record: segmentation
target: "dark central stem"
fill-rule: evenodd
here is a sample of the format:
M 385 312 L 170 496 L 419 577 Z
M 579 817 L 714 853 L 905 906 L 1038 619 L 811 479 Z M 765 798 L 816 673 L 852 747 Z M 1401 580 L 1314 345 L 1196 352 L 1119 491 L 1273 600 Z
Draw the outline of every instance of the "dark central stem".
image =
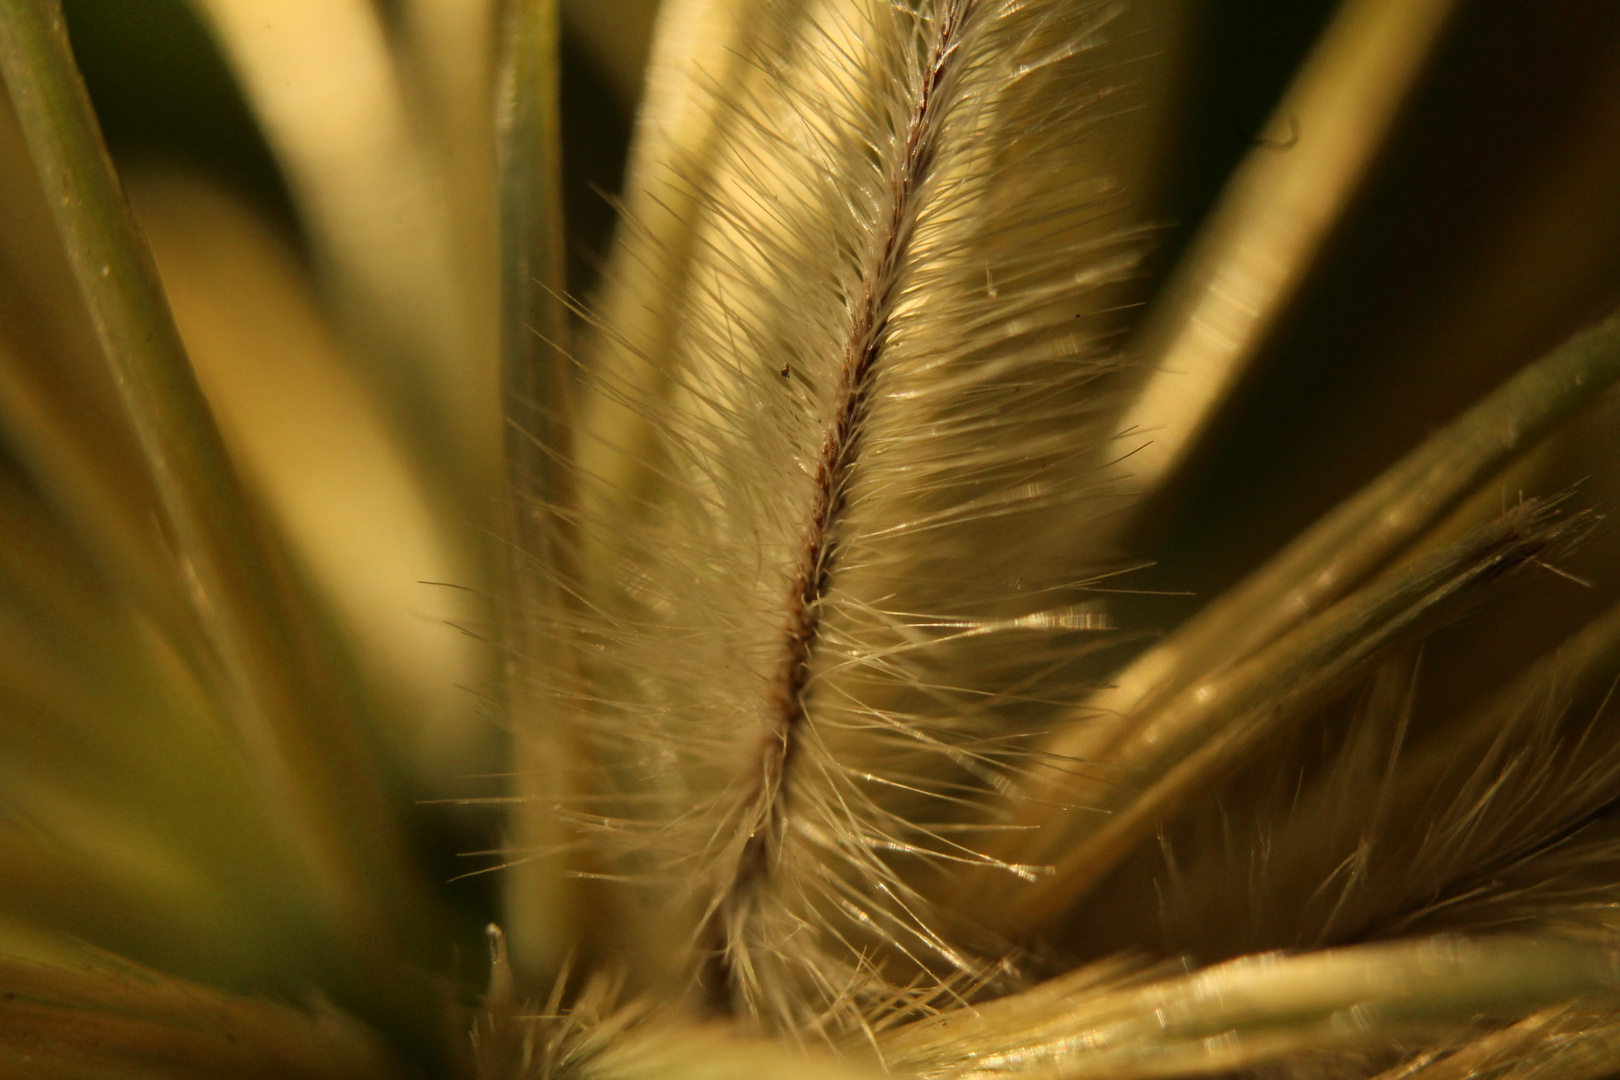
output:
M 863 442 L 877 371 L 888 337 L 893 304 L 915 228 L 919 190 L 931 172 L 937 155 L 943 92 L 954 67 L 964 23 L 976 0 L 948 0 L 935 25 L 928 58 L 905 128 L 901 150 L 890 179 L 889 212 L 854 311 L 831 414 L 812 488 L 812 504 L 786 607 L 782 650 L 772 682 L 765 715 L 766 731 L 759 746 L 752 785 L 744 805 L 743 820 L 750 831 L 731 880 L 711 918 L 705 937 L 712 951 L 706 985 L 720 1007 L 731 1006 L 735 987 L 735 920 L 743 914 L 760 884 L 771 875 L 784 831 L 788 777 L 808 723 L 807 688 L 820 633 L 823 608 L 838 562 L 841 523 L 847 509 L 849 482 Z

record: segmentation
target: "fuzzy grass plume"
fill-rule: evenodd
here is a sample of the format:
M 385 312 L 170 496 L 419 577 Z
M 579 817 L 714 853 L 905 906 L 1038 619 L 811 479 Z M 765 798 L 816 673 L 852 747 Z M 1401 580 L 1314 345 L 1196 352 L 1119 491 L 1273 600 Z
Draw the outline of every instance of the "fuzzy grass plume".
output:
M 929 971 L 974 974 L 980 961 L 937 929 L 916 881 L 981 856 L 974 802 L 1012 769 L 1033 723 L 1095 682 L 1107 624 L 1087 589 L 1104 565 L 1086 544 L 1108 510 L 1094 388 L 1113 363 L 1083 319 L 1095 291 L 1131 266 L 1123 242 L 1093 236 L 1106 182 L 1077 162 L 1072 128 L 1102 92 L 1085 62 L 1107 12 L 1083 6 L 1054 14 L 974 2 L 920 8 L 761 13 L 776 44 L 758 67 L 795 73 L 714 106 L 732 135 L 695 205 L 689 285 L 670 352 L 588 381 L 578 441 L 600 439 L 641 473 L 600 492 L 601 474 L 579 475 L 577 582 L 551 630 L 578 651 L 578 682 L 555 687 L 553 717 L 575 711 L 591 774 L 575 813 L 610 818 L 613 828 L 583 841 L 628 888 L 614 891 L 651 949 L 671 947 L 671 978 L 771 1026 L 798 1027 Z M 589 402 L 598 395 L 634 417 L 634 427 L 594 428 Z M 843 56 L 858 44 L 873 59 L 852 69 Z M 1016 438 L 984 438 L 1011 423 Z
M 1536 30 L 1570 54 L 1540 130 L 1533 191 L 1462 200 L 1488 240 L 1401 326 L 1369 338 L 1347 278 L 1395 273 L 1356 239 L 1445 236 L 1414 177 L 1452 167 L 1423 131 L 1508 78 L 1492 60 L 1521 37 L 1486 0 L 1344 0 L 1323 23 L 1269 119 L 1202 182 L 1174 136 L 1201 132 L 1197 62 L 1223 8 L 1179 0 L 665 0 L 611 251 L 588 294 L 568 244 L 582 50 L 622 77 L 639 7 L 439 0 L 197 0 L 182 12 L 244 105 L 282 221 L 225 181 L 107 146 L 71 51 L 90 58 L 97 16 L 76 8 L 71 47 L 56 0 L 0 0 L 0 596 L 1 1074 L 28 1077 L 929 1078 L 1120 1078 L 1255 1075 L 1593 1080 L 1620 1072 L 1620 753 L 1611 700 L 1619 673 L 1611 386 L 1620 376 L 1614 89 L 1620 17 L 1572 6 Z M 1244 445 L 1340 443 L 1286 473 Z M 1312 354 L 1359 341 L 1368 357 L 1336 385 Z

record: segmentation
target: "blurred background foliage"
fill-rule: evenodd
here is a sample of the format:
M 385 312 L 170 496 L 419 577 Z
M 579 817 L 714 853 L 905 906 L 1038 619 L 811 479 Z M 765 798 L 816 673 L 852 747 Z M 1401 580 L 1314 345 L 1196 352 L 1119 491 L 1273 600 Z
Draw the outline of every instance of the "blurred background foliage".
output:
M 483 0 L 335 0 L 367 34 L 334 32 L 330 54 L 254 51 L 252 30 L 310 6 L 283 0 L 65 0 L 73 44 L 106 134 L 161 267 L 188 348 L 244 473 L 267 498 L 356 651 L 400 803 L 411 807 L 413 842 L 437 881 L 490 864 L 460 857 L 501 845 L 499 809 L 458 801 L 501 794 L 505 736 L 495 717 L 499 483 L 492 126 L 483 112 L 493 67 L 494 7 Z M 1603 0 L 1471 0 L 1297 299 L 1168 503 L 1132 538 L 1130 556 L 1155 564 L 1131 577 L 1121 624 L 1169 628 L 1521 364 L 1620 300 L 1620 5 Z M 1128 191 L 1115 212 L 1120 226 L 1153 229 L 1153 258 L 1121 299 L 1121 341 L 1261 131 L 1334 6 L 1327 0 L 1140 0 L 1121 24 L 1137 58 L 1117 73 L 1127 102 L 1096 137 L 1116 143 Z M 562 83 L 571 291 L 589 302 L 608 251 L 657 0 L 573 0 L 565 4 Z M 400 157 L 378 180 L 419 187 L 380 223 L 354 211 L 366 201 L 342 166 L 346 135 L 260 127 L 278 83 L 300 80 L 300 62 L 341 97 L 345 78 L 397 80 Z M 1484 667 L 1512 668 L 1604 605 L 1618 585 L 1612 529 L 1567 567 L 1596 587 L 1569 586 L 1555 603 L 1506 600 L 1512 636 L 1465 624 L 1436 641 L 1425 693 L 1447 702 L 1476 696 Z M 1616 494 L 1613 410 L 1586 423 L 1537 459 L 1542 489 L 1583 479 L 1582 503 L 1609 504 Z M 207 939 L 187 959 L 135 945 L 161 926 L 103 927 L 87 916 L 80 933 L 141 958 L 207 969 Z M 465 943 L 496 909 L 488 875 L 448 887 Z M 384 230 L 378 265 L 348 265 L 336 240 L 348 227 Z M 9 458 L 0 473 L 45 536 L 60 527 Z M 368 48 L 387 62 L 375 71 L 354 60 Z M 252 983 L 252 964 L 219 982 Z M 169 883 L 148 882 L 158 905 Z

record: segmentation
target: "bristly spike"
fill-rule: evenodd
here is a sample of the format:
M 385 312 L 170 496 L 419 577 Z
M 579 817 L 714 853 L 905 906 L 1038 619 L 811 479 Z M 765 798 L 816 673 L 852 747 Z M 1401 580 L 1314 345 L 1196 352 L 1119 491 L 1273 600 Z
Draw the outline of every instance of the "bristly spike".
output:
M 763 3 L 742 61 L 763 76 L 716 95 L 706 112 L 719 136 L 690 184 L 683 254 L 667 285 L 668 336 L 602 325 L 614 362 L 596 371 L 581 411 L 578 508 L 554 507 L 578 524 L 578 605 L 552 614 L 551 636 L 580 642 L 580 687 L 551 676 L 555 712 L 573 710 L 602 777 L 576 813 L 612 825 L 582 834 L 604 874 L 633 884 L 612 890 L 636 976 L 768 1029 L 828 1033 L 862 1027 L 864 1008 L 894 999 L 895 986 L 980 979 L 980 956 L 1001 948 L 944 918 L 926 899 L 944 867 L 977 861 L 1000 822 L 975 808 L 1019 766 L 1029 735 L 1053 707 L 1095 688 L 1115 634 L 1093 582 L 1116 569 L 1093 538 L 1112 503 L 1109 477 L 1093 467 L 1107 438 L 1099 377 L 1116 369 L 1109 339 L 1086 326 L 1100 291 L 1133 275 L 1142 241 L 1107 218 L 1116 187 L 1088 155 L 1083 136 L 1106 116 L 1111 89 L 1095 65 L 1117 11 L 1109 2 L 1046 7 L 1003 0 L 846 1 L 812 4 Z M 603 408 L 638 420 L 598 424 Z
M 955 70 L 964 25 L 975 5 L 973 0 L 951 0 L 942 11 L 927 48 L 920 85 L 901 136 L 901 149 L 890 176 L 891 198 L 887 228 L 880 230 L 881 245 L 866 272 L 846 344 L 827 431 L 815 469 L 812 503 L 787 599 L 782 649 L 772 680 L 765 735 L 761 738 L 755 784 L 742 826 L 748 832 L 731 880 L 712 915 L 712 982 L 716 990 L 737 984 L 735 944 L 730 938 L 763 878 L 776 872 L 786 819 L 789 779 L 809 724 L 807 690 L 819 645 L 823 608 L 840 561 L 839 548 L 850 498 L 849 487 L 866 432 L 879 363 L 884 359 L 895 292 L 909 255 L 922 185 L 932 178 L 942 103 Z

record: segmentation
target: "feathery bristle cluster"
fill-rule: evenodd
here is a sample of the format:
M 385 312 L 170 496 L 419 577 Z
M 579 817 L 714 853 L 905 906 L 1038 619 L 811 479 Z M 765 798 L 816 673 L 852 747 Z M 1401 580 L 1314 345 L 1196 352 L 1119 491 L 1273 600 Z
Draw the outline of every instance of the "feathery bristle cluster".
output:
M 1112 367 L 1108 343 L 1084 320 L 1096 289 L 1131 272 L 1133 246 L 1105 231 L 1107 181 L 1080 161 L 1088 114 L 1105 94 L 1085 54 L 1108 30 L 1106 4 L 1043 10 L 1007 0 L 940 0 L 916 5 L 770 9 L 772 44 L 751 59 L 768 77 L 716 105 L 729 136 L 700 202 L 671 354 L 642 357 L 658 396 L 610 382 L 593 389 L 628 406 L 647 424 L 638 491 L 610 494 L 623 519 L 582 517 L 580 600 L 558 628 L 579 637 L 583 688 L 570 689 L 610 786 L 590 794 L 591 809 L 629 828 L 604 838 L 608 873 L 629 878 L 663 938 L 683 938 L 674 961 L 716 1001 L 775 1027 L 812 1025 L 823 1010 L 925 972 L 959 975 L 977 962 L 937 932 L 917 884 L 935 865 L 978 859 L 986 821 L 971 800 L 1017 766 L 1023 737 L 1097 681 L 1096 654 L 1115 640 L 1087 581 L 1104 570 L 1095 523 L 1109 512 L 1098 379 Z M 672 905 L 685 912 L 679 933 L 667 924 Z

